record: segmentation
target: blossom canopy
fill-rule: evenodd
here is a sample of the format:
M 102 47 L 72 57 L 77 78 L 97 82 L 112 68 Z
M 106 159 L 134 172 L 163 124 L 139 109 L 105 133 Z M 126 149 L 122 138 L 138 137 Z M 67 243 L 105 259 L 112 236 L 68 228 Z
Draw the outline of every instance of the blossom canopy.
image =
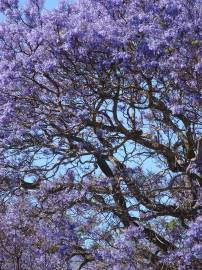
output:
M 18 0 L 0 0 L 0 11 L 4 14 L 0 26 L 0 203 L 0 269 L 35 270 L 49 269 L 66 270 L 75 269 L 89 270 L 100 269 L 123 270 L 160 269 L 164 270 L 179 269 L 200 269 L 202 241 L 201 220 L 202 146 L 202 0 L 94 0 L 60 1 L 57 8 L 48 11 L 44 9 L 42 0 L 29 0 L 22 6 Z

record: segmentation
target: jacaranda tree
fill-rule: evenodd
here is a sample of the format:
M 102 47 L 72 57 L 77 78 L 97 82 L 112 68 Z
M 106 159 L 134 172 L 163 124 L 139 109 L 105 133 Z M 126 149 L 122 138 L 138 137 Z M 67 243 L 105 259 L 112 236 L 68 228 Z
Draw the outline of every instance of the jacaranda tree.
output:
M 200 269 L 202 254 L 202 218 L 200 214 L 202 173 L 202 0 L 93 0 L 61 1 L 57 9 L 47 11 L 43 9 L 43 0 L 30 0 L 23 6 L 16 0 L 0 0 L 0 9 L 3 14 L 0 25 L 0 238 L 0 270 L 66 270 L 70 269 L 95 270 L 143 270 Z

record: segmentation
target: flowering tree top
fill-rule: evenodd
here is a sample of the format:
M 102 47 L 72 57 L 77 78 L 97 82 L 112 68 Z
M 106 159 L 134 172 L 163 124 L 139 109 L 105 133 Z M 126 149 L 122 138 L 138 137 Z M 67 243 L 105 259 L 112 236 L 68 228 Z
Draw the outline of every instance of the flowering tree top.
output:
M 43 9 L 43 0 L 30 0 L 22 7 L 17 0 L 0 0 L 0 10 L 5 15 L 0 25 L 0 192 L 2 203 L 1 220 L 3 231 L 0 235 L 1 246 L 0 265 L 3 269 L 71 269 L 77 265 L 79 269 L 199 269 L 201 257 L 201 216 L 202 154 L 202 45 L 202 0 L 79 0 L 72 3 L 62 0 L 57 8 L 48 12 Z

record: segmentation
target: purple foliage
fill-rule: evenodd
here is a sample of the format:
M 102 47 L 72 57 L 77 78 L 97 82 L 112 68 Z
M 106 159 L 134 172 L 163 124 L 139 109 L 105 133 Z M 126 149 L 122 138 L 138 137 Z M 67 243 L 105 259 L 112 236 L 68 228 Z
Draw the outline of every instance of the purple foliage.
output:
M 17 0 L 0 0 L 0 10 L 5 15 L 0 24 L 0 219 L 0 269 L 35 270 L 50 269 L 61 270 L 77 269 L 91 270 L 192 269 L 198 270 L 202 259 L 201 230 L 202 140 L 202 45 L 202 0 L 124 0 L 94 0 L 60 1 L 58 8 L 50 11 L 43 9 L 43 0 L 29 0 L 23 7 Z

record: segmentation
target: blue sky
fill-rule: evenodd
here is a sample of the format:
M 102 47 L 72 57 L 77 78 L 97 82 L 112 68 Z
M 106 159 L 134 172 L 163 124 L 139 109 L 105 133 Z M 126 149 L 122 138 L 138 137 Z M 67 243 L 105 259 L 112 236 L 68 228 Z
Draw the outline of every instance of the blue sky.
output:
M 59 0 L 45 0 L 45 8 L 47 9 L 51 9 L 57 7 L 58 1 Z M 20 3 L 23 4 L 27 1 L 25 0 L 20 0 Z
M 55 8 L 53 7 L 57 7 L 58 1 L 59 0 L 46 0 L 45 3 L 45 8 L 50 9 Z

